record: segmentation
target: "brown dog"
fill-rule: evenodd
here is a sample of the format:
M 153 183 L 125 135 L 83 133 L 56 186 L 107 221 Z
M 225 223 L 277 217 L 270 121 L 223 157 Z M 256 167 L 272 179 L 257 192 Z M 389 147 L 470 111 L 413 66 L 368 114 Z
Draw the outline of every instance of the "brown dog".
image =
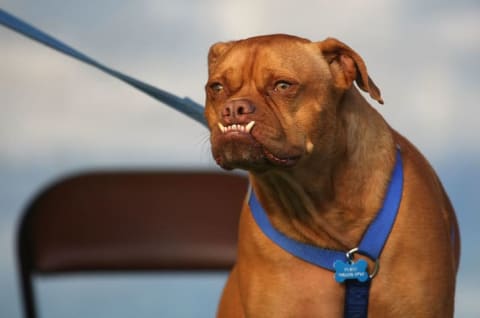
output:
M 437 176 L 427 161 L 413 145 L 389 126 L 356 89 L 353 82 L 379 103 L 383 103 L 379 90 L 370 78 L 363 59 L 348 46 L 335 39 L 315 42 L 287 35 L 271 35 L 212 45 L 209 54 L 209 75 L 205 113 L 211 132 L 212 153 L 217 163 L 224 169 L 248 169 L 253 190 L 275 228 L 294 240 L 330 249 L 347 251 L 357 246 L 364 232 L 381 207 L 395 162 L 396 146 L 400 146 L 404 172 L 403 192 L 395 223 L 379 260 L 380 270 L 371 283 L 368 317 L 453 317 L 456 274 L 459 262 L 459 233 L 453 208 Z M 343 317 L 345 287 L 334 280 L 331 272 L 301 260 L 282 249 L 265 236 L 253 218 L 246 202 L 240 220 L 238 258 L 226 285 L 218 311 L 218 317 L 329 317 Z M 368 259 L 370 272 L 373 262 Z

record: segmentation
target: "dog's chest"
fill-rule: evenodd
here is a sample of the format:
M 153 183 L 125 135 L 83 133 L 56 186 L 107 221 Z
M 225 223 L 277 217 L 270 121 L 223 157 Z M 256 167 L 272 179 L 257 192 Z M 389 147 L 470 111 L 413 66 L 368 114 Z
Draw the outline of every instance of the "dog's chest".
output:
M 248 224 L 244 229 L 248 229 L 248 233 L 241 233 L 239 249 L 242 255 L 237 262 L 239 285 L 241 292 L 241 296 L 247 317 L 320 317 L 339 318 L 343 317 L 343 307 L 345 291 L 344 286 L 336 282 L 333 273 L 303 261 L 285 251 L 271 241 L 255 226 L 251 226 L 253 221 L 248 213 L 248 217 L 242 221 Z
M 316 268 L 307 268 L 312 266 L 308 264 L 285 264 L 281 266 L 259 266 L 253 270 L 244 269 L 239 263 L 240 275 L 240 284 L 242 292 L 242 301 L 245 305 L 247 317 L 257 317 L 258 313 L 262 313 L 260 317 L 321 317 L 338 318 L 343 317 L 344 287 L 334 281 L 332 273 Z

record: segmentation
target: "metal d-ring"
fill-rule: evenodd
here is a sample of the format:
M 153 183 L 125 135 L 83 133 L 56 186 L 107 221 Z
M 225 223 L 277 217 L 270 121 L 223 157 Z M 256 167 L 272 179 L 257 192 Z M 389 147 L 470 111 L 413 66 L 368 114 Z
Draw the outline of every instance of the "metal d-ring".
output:
M 353 262 L 353 258 L 356 253 L 360 254 L 364 256 L 365 256 L 359 249 L 357 246 L 346 253 L 346 255 L 347 259 L 351 262 Z M 370 280 L 374 278 L 377 274 L 379 270 L 379 261 L 377 258 L 374 263 L 375 263 L 374 268 L 371 274 L 369 274 L 369 276 Z

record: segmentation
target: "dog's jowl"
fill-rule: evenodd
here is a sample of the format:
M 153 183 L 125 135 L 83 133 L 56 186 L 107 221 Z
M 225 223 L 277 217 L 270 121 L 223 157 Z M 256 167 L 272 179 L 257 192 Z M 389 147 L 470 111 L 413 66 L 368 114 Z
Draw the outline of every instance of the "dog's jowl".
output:
M 331 37 L 319 43 L 288 35 L 272 35 L 214 44 L 208 55 L 209 77 L 206 87 L 206 117 L 209 125 L 212 154 L 218 165 L 227 170 L 240 168 L 249 171 L 251 190 L 245 202 L 239 223 L 238 258 L 224 289 L 218 310 L 218 317 L 324 317 L 328 318 L 347 317 L 357 310 L 359 317 L 453 317 L 456 274 L 459 262 L 459 232 L 453 208 L 437 176 L 425 158 L 410 142 L 388 125 L 367 99 L 383 104 L 380 90 L 373 81 L 362 57 L 345 44 Z M 360 304 L 352 310 L 357 297 Z M 370 96 L 365 98 L 359 90 L 366 92 Z

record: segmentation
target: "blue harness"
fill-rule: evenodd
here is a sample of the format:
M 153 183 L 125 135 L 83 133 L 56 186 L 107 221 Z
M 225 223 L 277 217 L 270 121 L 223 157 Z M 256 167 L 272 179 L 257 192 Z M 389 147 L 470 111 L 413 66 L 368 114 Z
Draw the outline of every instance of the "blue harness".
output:
M 382 207 L 364 234 L 359 246 L 349 251 L 340 251 L 322 248 L 297 241 L 290 238 L 273 227 L 266 213 L 257 198 L 253 190 L 250 190 L 248 202 L 253 216 L 257 224 L 266 236 L 276 244 L 289 253 L 305 261 L 335 273 L 334 277 L 339 284 L 345 282 L 346 288 L 345 304 L 344 308 L 345 312 L 344 317 L 353 318 L 367 317 L 370 282 L 377 272 L 379 265 L 379 258 L 390 233 L 396 218 L 401 200 L 403 188 L 403 167 L 400 148 L 396 155 L 396 162 Z M 356 253 L 364 255 L 375 261 L 375 268 L 370 275 L 367 271 L 367 264 L 365 260 L 353 261 L 353 255 Z
M 285 250 L 303 260 L 333 272 L 337 281 L 346 285 L 345 308 L 345 317 L 352 318 L 367 317 L 369 289 L 371 280 L 378 270 L 378 260 L 394 223 L 402 195 L 403 179 L 403 170 L 400 149 L 397 153 L 396 163 L 383 205 L 375 218 L 366 231 L 358 247 L 346 252 L 331 250 L 302 243 L 291 239 L 275 229 L 271 224 L 266 214 L 253 191 L 250 191 L 249 204 L 253 215 L 257 223 L 267 237 Z M 204 107 L 188 98 L 182 98 L 157 88 L 110 68 L 96 61 L 36 28 L 0 9 L 0 23 L 9 28 L 41 43 L 90 65 L 136 88 L 179 111 L 200 123 L 206 126 L 206 121 L 203 115 Z M 352 256 L 356 253 L 367 256 L 376 262 L 376 267 L 371 275 L 367 271 L 367 265 L 365 260 L 354 261 Z

